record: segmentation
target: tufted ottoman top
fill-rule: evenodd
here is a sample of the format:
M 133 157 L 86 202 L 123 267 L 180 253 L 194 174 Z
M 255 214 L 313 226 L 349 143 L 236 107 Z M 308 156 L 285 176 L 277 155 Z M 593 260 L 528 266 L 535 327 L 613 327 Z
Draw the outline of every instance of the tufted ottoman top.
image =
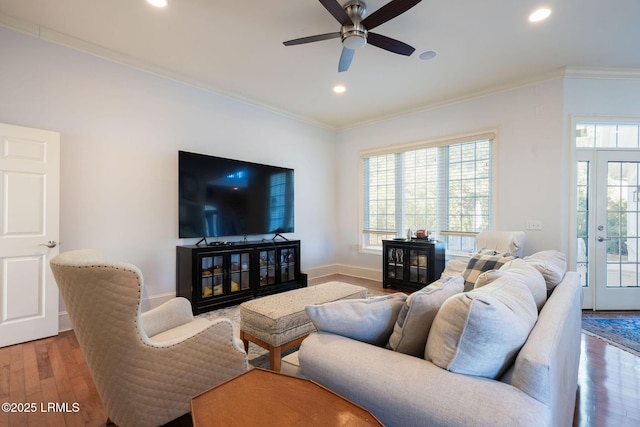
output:
M 318 304 L 350 298 L 364 298 L 368 295 L 366 288 L 336 281 L 285 292 L 260 298 L 245 302 L 240 305 L 240 329 L 274 346 L 278 346 L 313 332 L 315 328 L 306 314 L 305 309 L 307 305 Z

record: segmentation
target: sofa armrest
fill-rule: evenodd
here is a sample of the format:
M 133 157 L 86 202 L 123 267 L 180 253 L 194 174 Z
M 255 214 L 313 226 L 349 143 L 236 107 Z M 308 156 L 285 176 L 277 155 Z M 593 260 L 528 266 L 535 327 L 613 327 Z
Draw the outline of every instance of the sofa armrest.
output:
M 155 308 L 141 314 L 140 317 L 142 329 L 148 337 L 150 337 L 193 321 L 194 319 L 190 303 L 186 298 L 176 297 Z
M 248 370 L 249 366 L 246 353 L 234 339 L 234 327 L 229 319 L 219 319 L 213 322 L 198 317 L 194 323 L 200 323 L 196 330 L 207 322 L 208 326 L 195 333 L 158 344 L 144 340 L 133 344 L 132 351 L 123 351 L 119 346 L 108 346 L 110 354 L 101 355 L 102 360 L 108 360 L 103 364 L 119 366 L 114 373 L 131 379 L 131 387 L 118 387 L 115 399 L 118 405 L 114 411 L 120 409 L 122 418 L 130 420 L 128 425 L 142 425 L 141 420 L 145 420 L 146 425 L 158 425 L 157 420 L 142 417 L 142 400 L 164 411 L 170 411 L 178 416 L 189 412 L 191 398 Z M 154 397 L 148 397 L 146 391 L 150 389 L 155 391 Z
M 319 383 L 369 410 L 387 426 L 414 426 L 418 425 L 460 427 L 473 425 L 478 427 L 493 426 L 547 426 L 552 424 L 549 408 L 511 385 L 489 379 L 451 373 L 424 360 L 328 333 L 319 332 L 312 334 L 302 343 L 299 354 L 301 369 L 304 376 Z
M 501 380 L 508 382 L 551 408 L 554 425 L 561 426 L 571 425 L 573 421 L 580 358 L 582 290 L 578 273 L 570 271 L 566 273 L 561 283 L 556 287 L 540 312 L 538 320 L 527 341 L 518 355 L 513 366 Z

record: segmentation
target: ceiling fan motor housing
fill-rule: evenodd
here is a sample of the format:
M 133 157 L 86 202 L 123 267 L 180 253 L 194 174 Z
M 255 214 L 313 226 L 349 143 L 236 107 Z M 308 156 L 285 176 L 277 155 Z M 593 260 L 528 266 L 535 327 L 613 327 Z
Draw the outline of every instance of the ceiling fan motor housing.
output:
M 366 12 L 366 7 L 365 3 L 359 0 L 350 0 L 343 6 L 347 14 L 351 19 L 352 24 L 348 25 L 343 25 L 341 31 L 341 39 L 344 47 L 354 50 L 364 46 L 367 42 L 367 30 L 361 23 L 362 20 Z

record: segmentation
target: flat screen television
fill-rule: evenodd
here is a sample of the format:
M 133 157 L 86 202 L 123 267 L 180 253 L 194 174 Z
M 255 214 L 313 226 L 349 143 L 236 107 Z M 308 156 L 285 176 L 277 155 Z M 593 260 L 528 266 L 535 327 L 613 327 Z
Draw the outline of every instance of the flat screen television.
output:
M 287 168 L 179 151 L 179 238 L 196 238 L 226 236 L 235 236 L 277 233 L 288 233 L 294 231 L 294 170 Z

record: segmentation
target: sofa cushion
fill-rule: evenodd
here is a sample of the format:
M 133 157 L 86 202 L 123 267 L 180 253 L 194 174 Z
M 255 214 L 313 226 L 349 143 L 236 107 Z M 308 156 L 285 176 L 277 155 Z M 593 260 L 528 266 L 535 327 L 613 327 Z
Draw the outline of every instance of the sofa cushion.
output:
M 419 357 L 423 357 L 426 340 L 434 318 L 440 307 L 447 298 L 463 291 L 464 283 L 462 276 L 449 279 L 441 279 L 412 294 L 406 299 L 398 317 L 388 343 L 388 347 L 395 351 Z
M 464 286 L 464 292 L 469 291 L 473 288 L 478 277 L 482 273 L 489 270 L 498 269 L 507 262 L 515 258 L 513 256 L 495 252 L 492 250 L 480 250 L 473 255 L 467 264 L 467 266 L 463 272 L 462 275 L 465 281 Z
M 531 292 L 539 312 L 541 310 L 547 299 L 547 292 L 545 280 L 541 273 L 527 262 L 521 259 L 515 259 L 508 262 L 499 269 L 512 279 L 520 281 L 528 287 Z
M 453 296 L 446 300 L 436 315 L 427 340 L 425 351 L 425 359 L 444 369 L 452 372 L 496 379 L 512 363 L 536 322 L 538 313 L 534 299 L 529 288 L 518 280 L 505 276 L 498 278 L 486 286 Z
M 567 268 L 566 257 L 564 253 L 554 250 L 548 250 L 546 251 L 542 251 L 526 257 L 523 259 L 527 262 L 541 273 L 545 280 L 548 291 L 552 291 L 562 280 L 566 272 Z
M 372 298 L 343 300 L 317 305 L 309 305 L 304 309 L 318 331 L 329 332 L 379 346 L 384 346 L 387 342 L 395 324 L 399 313 L 407 297 L 405 293 L 396 293 Z
M 539 312 L 547 299 L 547 290 L 544 278 L 541 273 L 522 259 L 516 258 L 506 263 L 498 270 L 492 270 L 482 273 L 475 282 L 474 289 L 480 288 L 492 282 L 500 277 L 509 277 L 515 280 L 519 281 L 527 286 L 531 292 Z
M 481 273 L 478 277 L 474 285 L 474 289 L 483 287 L 487 285 L 495 280 L 499 277 L 503 276 L 503 273 L 498 270 L 489 270 Z

